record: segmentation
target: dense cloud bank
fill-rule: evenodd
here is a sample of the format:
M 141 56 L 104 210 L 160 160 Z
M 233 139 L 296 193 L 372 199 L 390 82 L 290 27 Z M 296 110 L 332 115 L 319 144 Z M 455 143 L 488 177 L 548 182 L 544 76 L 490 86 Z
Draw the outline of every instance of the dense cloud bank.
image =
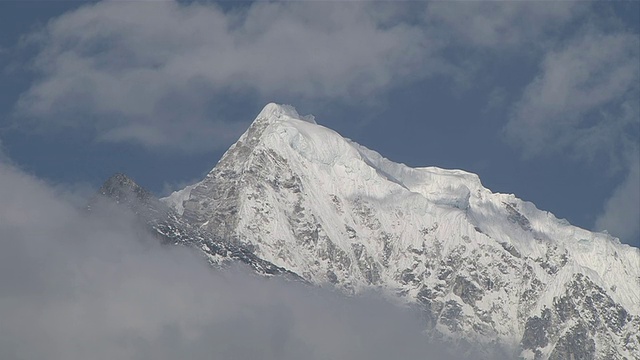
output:
M 374 296 L 347 299 L 336 293 L 278 279 L 259 278 L 240 268 L 216 273 L 203 260 L 187 248 L 161 246 L 126 214 L 110 206 L 100 206 L 92 216 L 72 205 L 59 191 L 10 165 L 0 163 L 0 318 L 0 359 L 88 359 L 279 359 L 443 359 L 442 346 L 429 345 L 422 331 L 423 324 L 418 313 L 392 305 Z

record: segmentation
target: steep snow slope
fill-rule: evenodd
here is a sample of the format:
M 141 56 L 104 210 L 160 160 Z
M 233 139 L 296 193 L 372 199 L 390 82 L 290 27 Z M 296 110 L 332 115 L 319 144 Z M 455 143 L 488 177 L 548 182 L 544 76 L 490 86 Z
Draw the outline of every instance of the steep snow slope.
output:
M 495 344 L 526 358 L 640 358 L 640 252 L 605 234 L 593 233 L 576 227 L 511 195 L 496 194 L 483 187 L 477 175 L 459 170 L 446 170 L 433 167 L 413 168 L 387 160 L 377 153 L 344 138 L 330 129 L 317 125 L 312 117 L 302 117 L 290 106 L 268 104 L 249 128 L 202 181 L 163 199 L 188 221 L 230 240 L 251 247 L 257 256 L 296 273 L 315 284 L 334 286 L 350 294 L 377 288 L 404 302 L 418 304 L 424 308 L 427 325 L 432 335 L 475 344 Z

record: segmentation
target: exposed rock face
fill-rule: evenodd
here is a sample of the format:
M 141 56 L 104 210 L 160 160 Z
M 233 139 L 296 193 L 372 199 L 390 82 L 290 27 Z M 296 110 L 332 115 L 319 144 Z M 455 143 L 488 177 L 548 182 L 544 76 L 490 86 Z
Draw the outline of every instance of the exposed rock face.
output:
M 126 207 L 135 213 L 148 228 L 152 234 L 165 244 L 181 245 L 193 247 L 203 254 L 212 266 L 221 267 L 236 262 L 247 264 L 259 274 L 267 276 L 274 275 L 281 275 L 292 279 L 305 281 L 296 274 L 259 258 L 248 248 L 230 243 L 217 236 L 197 228 L 185 220 L 166 205 L 158 200 L 153 194 L 138 185 L 124 174 L 115 174 L 105 182 L 98 192 L 99 196 L 95 198 L 89 206 L 89 210 L 97 202 L 105 199 Z
M 483 187 L 477 176 L 463 171 L 434 168 L 411 168 L 391 161 L 299 115 L 292 108 L 269 104 L 235 145 L 231 147 L 204 180 L 162 200 L 176 210 L 170 216 L 227 240 L 229 244 L 253 251 L 257 257 L 295 273 L 313 284 L 336 287 L 349 295 L 376 288 L 401 301 L 422 306 L 430 336 L 443 337 L 475 351 L 479 357 L 492 358 L 492 351 L 476 352 L 496 346 L 514 357 L 533 359 L 640 359 L 638 328 L 640 321 L 640 251 L 606 235 L 579 229 L 511 195 L 497 194 Z

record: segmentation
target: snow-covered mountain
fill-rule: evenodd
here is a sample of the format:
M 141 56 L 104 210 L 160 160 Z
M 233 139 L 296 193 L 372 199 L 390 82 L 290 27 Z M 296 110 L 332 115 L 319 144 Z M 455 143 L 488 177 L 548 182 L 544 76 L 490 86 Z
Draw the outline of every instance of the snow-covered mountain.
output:
M 160 201 L 151 193 L 137 184 L 124 174 L 116 174 L 106 180 L 97 195 L 90 203 L 88 207 L 89 212 L 98 202 L 106 200 L 124 206 L 134 213 L 139 220 L 146 226 L 151 235 L 155 236 L 161 243 L 184 246 L 189 246 L 199 250 L 209 263 L 217 268 L 236 263 L 243 263 L 247 265 L 260 275 L 267 276 L 278 275 L 294 280 L 305 281 L 296 274 L 259 258 L 247 247 L 225 241 L 220 237 L 199 228 L 186 221 L 172 209 Z
M 509 356 L 533 359 L 640 359 L 640 251 L 602 233 L 594 233 L 574 226 L 512 195 L 495 193 L 483 187 L 477 175 L 459 170 L 447 170 L 434 167 L 412 168 L 394 162 L 316 123 L 312 117 L 302 117 L 290 106 L 269 104 L 203 180 L 163 199 L 177 217 L 200 231 L 218 236 L 233 245 L 252 250 L 257 257 L 296 274 L 316 285 L 335 287 L 350 295 L 376 289 L 399 301 L 423 307 L 429 336 L 446 338 L 471 350 L 502 348 Z M 492 358 L 488 349 L 482 356 Z

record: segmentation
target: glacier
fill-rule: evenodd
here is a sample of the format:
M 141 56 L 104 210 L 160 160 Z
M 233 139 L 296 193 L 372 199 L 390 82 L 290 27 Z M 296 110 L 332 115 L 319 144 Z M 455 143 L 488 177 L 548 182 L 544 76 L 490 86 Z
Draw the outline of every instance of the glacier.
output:
M 349 295 L 375 290 L 400 304 L 422 307 L 427 336 L 441 338 L 489 360 L 493 346 L 522 359 L 640 359 L 640 249 L 623 244 L 606 233 L 595 233 L 572 225 L 511 194 L 495 193 L 484 187 L 476 173 L 432 167 L 413 168 L 392 161 L 318 124 L 312 116 L 300 116 L 292 106 L 268 103 L 246 131 L 204 179 L 161 199 L 180 218 L 203 233 L 215 234 L 230 244 L 248 249 L 259 258 L 295 274 L 314 285 L 335 288 Z

